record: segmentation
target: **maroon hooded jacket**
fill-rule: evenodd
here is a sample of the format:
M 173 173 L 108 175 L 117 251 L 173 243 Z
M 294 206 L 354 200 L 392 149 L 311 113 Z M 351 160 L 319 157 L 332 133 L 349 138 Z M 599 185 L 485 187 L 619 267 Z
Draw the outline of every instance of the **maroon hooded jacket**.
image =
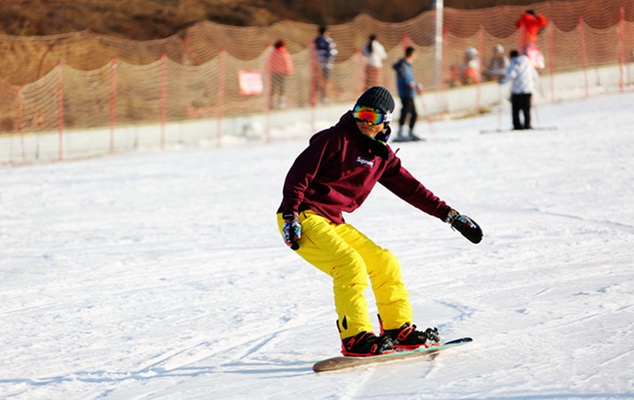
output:
M 283 200 L 277 212 L 303 211 L 309 209 L 337 224 L 344 223 L 342 212 L 352 212 L 361 206 L 368 196 L 376 183 L 378 182 L 404 200 L 419 209 L 442 220 L 446 218 L 451 208 L 427 189 L 402 166 L 400 160 L 389 146 L 364 135 L 360 132 L 350 111 L 343 115 L 335 126 L 317 133 L 310 139 L 309 145 L 297 158 L 288 173 L 283 188 Z

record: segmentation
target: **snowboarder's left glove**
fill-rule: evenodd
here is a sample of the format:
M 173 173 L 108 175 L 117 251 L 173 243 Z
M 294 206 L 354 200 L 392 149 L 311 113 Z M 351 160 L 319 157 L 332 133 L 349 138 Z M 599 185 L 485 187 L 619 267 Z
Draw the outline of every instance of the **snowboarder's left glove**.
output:
M 452 209 L 449 213 L 446 219 L 446 222 L 451 224 L 452 228 L 459 231 L 465 237 L 472 242 L 476 244 L 482 240 L 483 234 L 482 230 L 474 220 L 465 215 L 461 215 L 458 211 Z
M 301 231 L 302 229 L 301 224 L 298 218 L 298 214 L 295 210 L 294 212 L 283 213 L 284 224 L 283 229 L 283 237 L 286 244 L 288 246 L 293 250 L 299 249 L 298 241 L 301 237 Z

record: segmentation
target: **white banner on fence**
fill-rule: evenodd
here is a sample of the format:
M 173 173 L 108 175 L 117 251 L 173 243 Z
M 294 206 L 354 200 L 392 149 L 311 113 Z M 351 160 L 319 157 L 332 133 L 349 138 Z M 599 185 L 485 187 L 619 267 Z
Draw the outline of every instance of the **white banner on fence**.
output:
M 261 72 L 258 70 L 240 70 L 238 72 L 239 82 L 240 94 L 245 95 L 254 95 L 261 94 L 263 90 L 263 85 Z

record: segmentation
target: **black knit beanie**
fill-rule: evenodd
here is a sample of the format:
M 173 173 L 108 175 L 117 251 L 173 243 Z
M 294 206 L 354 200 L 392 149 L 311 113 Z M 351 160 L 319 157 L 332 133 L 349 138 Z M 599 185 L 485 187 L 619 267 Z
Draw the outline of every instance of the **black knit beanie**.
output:
M 366 106 L 378 109 L 387 114 L 387 113 L 392 114 L 395 108 L 395 103 L 389 91 L 383 87 L 379 86 L 374 86 L 365 91 L 357 100 L 356 105 Z

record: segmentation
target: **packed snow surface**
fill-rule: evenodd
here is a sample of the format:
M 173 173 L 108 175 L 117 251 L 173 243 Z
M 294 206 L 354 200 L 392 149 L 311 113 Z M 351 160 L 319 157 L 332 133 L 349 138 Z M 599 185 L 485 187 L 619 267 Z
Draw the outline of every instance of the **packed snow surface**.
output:
M 476 118 L 428 123 L 422 118 L 416 128 L 427 141 L 394 145 L 405 166 L 438 196 L 482 225 L 486 237 L 476 246 L 439 220 L 418 211 L 378 185 L 366 203 L 346 220 L 399 256 L 419 327 L 437 326 L 445 340 L 468 336 L 475 342 L 443 353 L 437 359 L 399 362 L 317 375 L 310 369 L 315 361 L 337 355 L 340 348 L 329 278 L 305 262 L 284 245 L 277 230 L 275 217 L 285 173 L 312 133 L 300 126 L 293 139 L 274 138 L 270 144 L 149 150 L 86 160 L 1 168 L 0 179 L 0 399 L 605 399 L 634 398 L 634 93 L 625 93 L 540 106 L 534 110 L 535 126 L 555 126 L 559 129 L 481 134 L 480 130 L 511 125 L 506 111 Z

